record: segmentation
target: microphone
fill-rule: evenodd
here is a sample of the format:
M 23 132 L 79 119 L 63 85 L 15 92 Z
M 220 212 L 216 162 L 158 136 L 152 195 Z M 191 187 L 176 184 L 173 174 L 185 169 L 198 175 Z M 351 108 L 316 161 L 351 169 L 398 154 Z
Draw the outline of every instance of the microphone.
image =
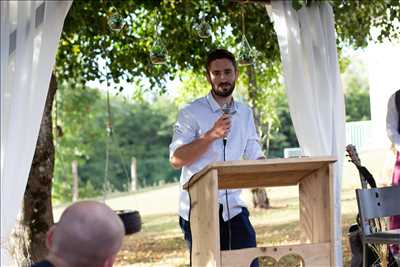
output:
M 227 103 L 226 103 L 222 106 L 221 110 L 222 109 L 223 114 L 225 114 L 229 115 L 231 112 L 231 105 Z
M 224 114 L 231 115 L 232 113 L 231 109 L 231 105 L 227 103 L 225 103 L 222 107 L 221 109 L 223 113 Z M 227 140 L 227 136 L 226 136 L 224 137 L 223 138 L 223 142 L 224 146 L 226 146 Z

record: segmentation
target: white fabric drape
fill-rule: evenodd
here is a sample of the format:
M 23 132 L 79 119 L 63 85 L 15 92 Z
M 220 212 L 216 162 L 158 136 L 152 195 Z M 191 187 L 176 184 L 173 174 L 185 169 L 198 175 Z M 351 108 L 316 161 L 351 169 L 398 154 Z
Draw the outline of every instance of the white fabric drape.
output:
M 1 1 L 1 7 L 1 252 L 2 266 L 9 265 L 8 258 L 6 251 L 9 235 L 16 221 L 17 215 L 20 210 L 23 196 L 35 149 L 52 70 L 60 36 L 66 15 L 73 1 Z
M 339 160 L 335 163 L 334 172 L 333 196 L 334 200 L 333 224 L 335 229 L 335 266 L 342 266 L 341 226 L 340 205 L 342 167 L 343 163 L 345 143 L 345 120 L 344 97 L 340 82 L 333 13 L 332 8 L 327 2 L 315 3 L 308 7 L 304 7 L 297 11 L 293 10 L 291 1 L 272 1 L 272 18 L 278 39 L 283 67 L 284 77 L 290 112 L 296 134 L 304 155 L 311 156 L 333 155 Z

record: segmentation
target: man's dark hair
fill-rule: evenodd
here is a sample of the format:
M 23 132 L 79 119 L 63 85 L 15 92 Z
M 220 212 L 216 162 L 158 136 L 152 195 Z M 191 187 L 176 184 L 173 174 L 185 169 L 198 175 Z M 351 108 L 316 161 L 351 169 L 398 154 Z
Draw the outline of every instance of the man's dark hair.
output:
M 227 59 L 231 61 L 236 71 L 236 61 L 234 56 L 232 53 L 225 49 L 216 49 L 209 53 L 207 58 L 207 62 L 206 69 L 208 74 L 209 70 L 209 67 L 212 61 L 219 59 Z

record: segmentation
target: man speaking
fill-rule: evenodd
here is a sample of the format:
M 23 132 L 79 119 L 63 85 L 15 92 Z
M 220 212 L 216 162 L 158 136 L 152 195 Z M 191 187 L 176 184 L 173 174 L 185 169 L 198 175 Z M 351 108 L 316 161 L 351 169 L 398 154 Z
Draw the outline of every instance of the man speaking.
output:
M 180 110 L 174 129 L 173 139 L 170 145 L 170 164 L 177 169 L 182 168 L 180 183 L 179 223 L 190 251 L 192 242 L 189 220 L 190 203 L 188 193 L 181 188 L 191 177 L 207 165 L 218 161 L 246 159 L 251 160 L 264 158 L 256 131 L 252 111 L 248 106 L 234 100 L 232 96 L 239 73 L 234 56 L 228 50 L 218 49 L 211 52 L 208 56 L 206 66 L 206 77 L 211 86 L 209 94 L 190 103 Z M 249 220 L 249 213 L 244 202 L 240 196 L 242 190 L 236 189 L 234 190 L 219 190 L 219 196 L 220 246 L 222 250 L 239 249 L 243 248 L 256 247 L 256 237 L 254 229 Z M 259 262 L 255 259 L 250 267 L 257 267 Z

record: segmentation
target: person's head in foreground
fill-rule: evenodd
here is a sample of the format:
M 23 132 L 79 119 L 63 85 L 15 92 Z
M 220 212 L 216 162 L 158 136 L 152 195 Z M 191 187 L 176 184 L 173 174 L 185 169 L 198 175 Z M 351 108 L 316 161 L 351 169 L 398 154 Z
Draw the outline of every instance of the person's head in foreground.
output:
M 117 254 L 121 246 L 124 233 L 124 227 L 122 222 L 118 215 L 106 205 L 102 203 L 94 201 L 81 201 L 73 204 L 64 211 L 58 223 L 54 225 L 48 232 L 47 237 L 47 244 L 49 251 L 47 259 L 50 263 L 56 267 L 89 267 L 99 267 L 112 266 L 115 260 Z

